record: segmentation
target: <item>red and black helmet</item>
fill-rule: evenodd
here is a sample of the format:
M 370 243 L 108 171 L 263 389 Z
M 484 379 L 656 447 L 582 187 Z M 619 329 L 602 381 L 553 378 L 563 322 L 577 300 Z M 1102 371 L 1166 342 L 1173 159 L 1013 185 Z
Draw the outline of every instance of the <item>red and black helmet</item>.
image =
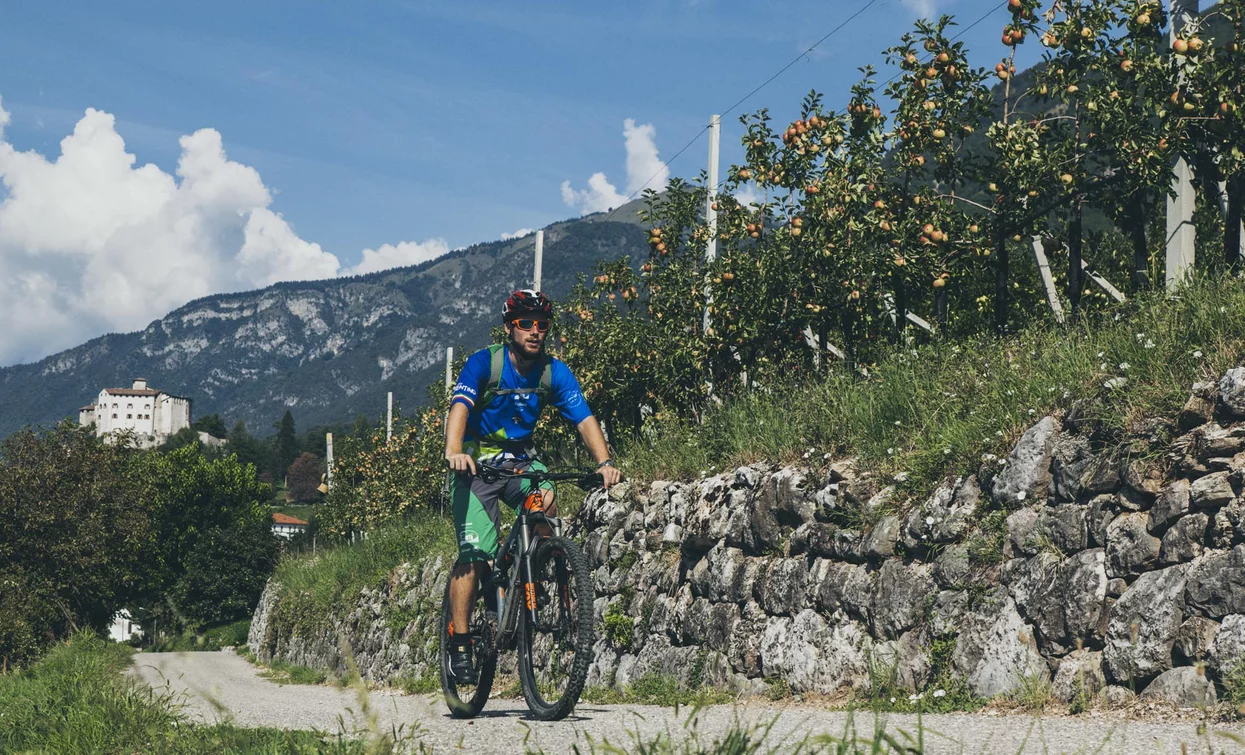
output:
M 503 308 L 503 323 L 519 318 L 540 315 L 547 317 L 552 316 L 553 305 L 551 300 L 546 294 L 530 289 L 517 290 L 507 298 Z

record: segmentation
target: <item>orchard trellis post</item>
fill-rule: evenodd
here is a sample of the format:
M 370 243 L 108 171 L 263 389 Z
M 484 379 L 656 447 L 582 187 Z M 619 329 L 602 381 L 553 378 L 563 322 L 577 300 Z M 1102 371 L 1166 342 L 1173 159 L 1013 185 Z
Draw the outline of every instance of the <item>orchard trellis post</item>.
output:
M 1174 193 L 1167 198 L 1165 281 L 1169 289 L 1177 287 L 1185 282 L 1194 263 L 1196 234 L 1193 218 L 1195 199 L 1192 170 L 1184 158 L 1178 158 L 1175 167 L 1172 188 Z M 1197 16 L 1199 9 L 1199 0 L 1170 0 L 1170 17 L 1169 38 L 1172 42 L 1181 34 L 1190 19 Z
M 392 439 L 393 409 L 393 393 L 388 391 L 387 396 L 386 425 L 386 442 L 387 444 L 391 443 Z
M 711 264 L 715 261 L 717 253 L 717 213 L 714 207 L 717 195 L 720 136 L 720 116 L 715 114 L 710 117 L 709 126 L 709 148 L 707 178 L 707 188 L 705 212 L 708 239 L 705 255 L 706 265 Z M 706 270 L 705 299 L 705 306 L 703 322 L 703 328 L 707 332 L 711 324 L 711 318 L 709 309 L 712 302 L 712 295 L 708 282 L 708 273 Z
M 333 479 L 334 458 L 333 445 L 333 438 L 332 433 L 326 433 L 326 487 L 331 490 Z
M 535 247 L 535 254 L 533 284 L 533 290 L 541 291 L 543 257 L 544 235 L 543 229 L 536 232 Z

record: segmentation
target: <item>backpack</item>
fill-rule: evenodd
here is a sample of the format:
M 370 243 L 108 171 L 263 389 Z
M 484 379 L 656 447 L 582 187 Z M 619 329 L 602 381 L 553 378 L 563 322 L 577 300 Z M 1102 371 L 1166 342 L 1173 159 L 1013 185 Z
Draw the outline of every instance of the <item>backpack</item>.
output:
M 500 388 L 506 356 L 506 347 L 501 344 L 493 344 L 488 347 L 491 359 L 487 387 L 481 398 L 473 407 L 473 412 L 481 412 L 493 403 L 497 397 L 516 394 L 523 395 L 538 394 L 539 409 L 543 409 L 547 396 L 552 392 L 552 359 L 547 355 L 542 355 L 541 373 L 538 388 Z

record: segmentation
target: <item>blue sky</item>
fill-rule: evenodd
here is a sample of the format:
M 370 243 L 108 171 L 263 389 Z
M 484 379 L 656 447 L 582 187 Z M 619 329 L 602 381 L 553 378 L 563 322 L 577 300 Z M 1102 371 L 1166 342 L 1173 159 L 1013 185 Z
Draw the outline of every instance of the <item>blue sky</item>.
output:
M 216 131 L 228 159 L 253 169 L 272 196 L 268 205 L 299 237 L 338 259 L 343 269 L 358 264 L 364 249 L 439 238 L 454 248 L 579 214 L 562 200 L 563 181 L 583 190 L 591 174 L 602 171 L 624 194 L 627 181 L 623 121 L 651 124 L 657 153 L 665 160 L 702 128 L 709 115 L 730 105 L 863 5 L 867 0 L 757 2 L 706 0 L 611 2 L 284 2 L 141 3 L 121 2 L 13 3 L 0 26 L 0 102 L 11 118 L 2 135 L 15 152 L 32 151 L 53 162 L 88 106 L 112 115 L 127 152 L 173 176 L 183 149 L 178 138 L 204 128 Z M 802 95 L 814 87 L 840 106 L 861 65 L 876 62 L 921 13 L 948 12 L 970 22 L 995 7 L 999 10 L 965 37 L 977 64 L 991 67 L 1003 50 L 997 38 L 1007 15 L 997 0 L 874 0 L 873 6 L 738 109 L 770 108 L 779 119 L 793 116 Z M 669 167 L 674 175 L 692 176 L 704 166 L 707 144 L 703 138 Z M 723 119 L 723 167 L 740 157 L 738 111 Z M 0 364 L 41 355 L 27 346 L 5 349 L 0 341 Z M 131 321 L 103 318 L 96 329 L 124 327 Z

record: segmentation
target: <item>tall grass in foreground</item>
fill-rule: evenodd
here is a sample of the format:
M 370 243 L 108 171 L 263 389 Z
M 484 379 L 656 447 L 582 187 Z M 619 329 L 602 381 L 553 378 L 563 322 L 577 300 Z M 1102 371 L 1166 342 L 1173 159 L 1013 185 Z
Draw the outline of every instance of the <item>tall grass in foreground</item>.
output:
M 683 479 L 757 460 L 819 462 L 824 454 L 858 456 L 864 465 L 884 473 L 907 470 L 910 489 L 918 489 L 945 475 L 971 469 L 984 453 L 1005 453 L 1021 431 L 1044 414 L 1079 403 L 1111 432 L 1126 433 L 1145 417 L 1170 415 L 1180 408 L 1193 381 L 1215 379 L 1245 356 L 1245 281 L 1222 278 L 1195 281 L 1172 298 L 1161 293 L 1143 295 L 1095 318 L 1033 326 L 1010 336 L 898 347 L 876 364 L 866 366 L 867 377 L 851 374 L 839 364 L 805 384 L 764 387 L 722 406 L 699 425 L 667 424 L 645 439 L 628 442 L 621 456 L 633 478 Z
M 0 753 L 45 752 L 61 755 L 156 752 L 172 755 L 207 753 L 243 753 L 256 755 L 286 753 L 364 753 L 377 750 L 369 742 L 346 733 L 329 736 L 319 732 L 240 728 L 227 724 L 204 726 L 191 724 L 180 718 L 179 706 L 170 694 L 157 692 L 121 674 L 130 662 L 131 648 L 106 642 L 84 631 L 53 650 L 27 671 L 0 677 Z

